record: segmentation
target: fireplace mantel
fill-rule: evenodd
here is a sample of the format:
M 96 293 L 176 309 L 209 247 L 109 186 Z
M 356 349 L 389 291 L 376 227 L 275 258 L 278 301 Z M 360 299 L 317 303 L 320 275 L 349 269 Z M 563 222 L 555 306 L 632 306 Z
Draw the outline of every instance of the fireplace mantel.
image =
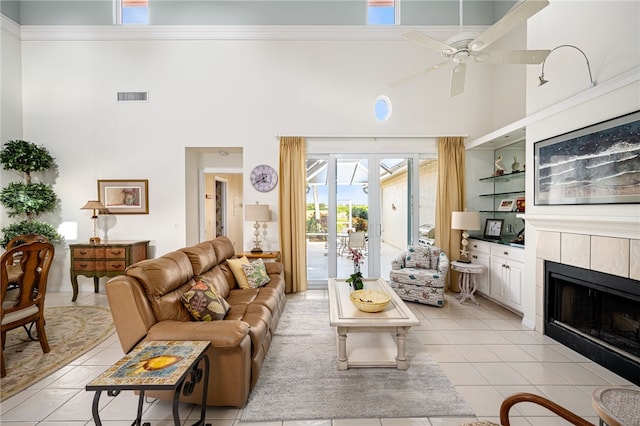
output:
M 635 239 L 640 239 L 640 217 L 624 216 L 625 217 L 611 215 L 611 217 L 601 216 L 547 215 L 525 214 L 523 217 L 526 222 L 534 226 L 537 230 L 544 231 L 560 232 L 612 237 Z

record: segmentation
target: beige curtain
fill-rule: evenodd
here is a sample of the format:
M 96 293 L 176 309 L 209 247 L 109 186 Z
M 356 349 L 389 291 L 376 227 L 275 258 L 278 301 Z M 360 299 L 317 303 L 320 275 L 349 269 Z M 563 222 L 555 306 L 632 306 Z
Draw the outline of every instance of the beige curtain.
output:
M 281 255 L 284 266 L 286 285 L 286 293 L 293 293 L 307 290 L 306 273 L 307 268 L 305 214 L 306 210 L 306 192 L 305 139 L 301 137 L 280 137 L 280 158 L 279 173 L 280 177 L 279 194 L 279 232 Z
M 435 245 L 443 249 L 451 261 L 458 259 L 460 255 L 461 231 L 451 229 L 451 212 L 456 211 L 464 211 L 465 189 L 465 150 L 463 137 L 440 137 L 438 141 L 438 182 L 436 203 Z M 457 281 L 457 273 L 450 272 L 450 290 L 456 292 L 460 291 Z

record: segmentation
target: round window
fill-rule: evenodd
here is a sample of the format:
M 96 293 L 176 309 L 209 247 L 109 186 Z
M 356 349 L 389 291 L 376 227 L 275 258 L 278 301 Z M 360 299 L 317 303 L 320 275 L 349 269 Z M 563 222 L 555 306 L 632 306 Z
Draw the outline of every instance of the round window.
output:
M 381 122 L 388 120 L 391 115 L 392 108 L 391 107 L 391 102 L 388 96 L 382 95 L 377 97 L 374 107 L 374 113 L 377 120 Z

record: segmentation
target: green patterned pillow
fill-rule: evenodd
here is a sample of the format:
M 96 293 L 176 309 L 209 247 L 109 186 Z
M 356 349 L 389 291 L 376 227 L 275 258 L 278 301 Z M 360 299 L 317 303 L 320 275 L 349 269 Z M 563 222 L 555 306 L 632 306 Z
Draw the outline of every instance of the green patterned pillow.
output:
M 191 289 L 186 292 L 182 295 L 182 302 L 195 320 L 202 321 L 210 321 L 223 319 L 230 307 L 226 300 L 220 296 L 218 294 L 214 287 L 202 279 L 202 277 L 196 277 Z
M 257 260 L 248 264 L 241 264 L 242 268 L 245 274 L 250 287 L 257 288 L 262 286 L 271 281 L 266 271 L 266 268 L 262 259 L 257 259 Z

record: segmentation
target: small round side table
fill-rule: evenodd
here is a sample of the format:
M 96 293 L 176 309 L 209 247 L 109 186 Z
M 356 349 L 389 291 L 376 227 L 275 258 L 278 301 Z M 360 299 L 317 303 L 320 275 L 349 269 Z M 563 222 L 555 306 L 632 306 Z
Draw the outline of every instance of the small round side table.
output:
M 475 299 L 474 294 L 476 291 L 476 284 L 475 275 L 484 272 L 485 266 L 481 264 L 473 263 L 466 263 L 455 261 L 451 262 L 451 269 L 460 272 L 458 279 L 458 284 L 461 290 L 460 294 L 457 297 L 461 304 L 468 299 L 478 305 L 480 303 Z
M 592 398 L 593 407 L 600 419 L 599 424 L 601 426 L 605 424 L 609 426 L 625 426 L 640 425 L 640 410 L 637 409 L 640 404 L 640 390 L 636 387 L 608 386 L 603 386 L 594 390 Z

